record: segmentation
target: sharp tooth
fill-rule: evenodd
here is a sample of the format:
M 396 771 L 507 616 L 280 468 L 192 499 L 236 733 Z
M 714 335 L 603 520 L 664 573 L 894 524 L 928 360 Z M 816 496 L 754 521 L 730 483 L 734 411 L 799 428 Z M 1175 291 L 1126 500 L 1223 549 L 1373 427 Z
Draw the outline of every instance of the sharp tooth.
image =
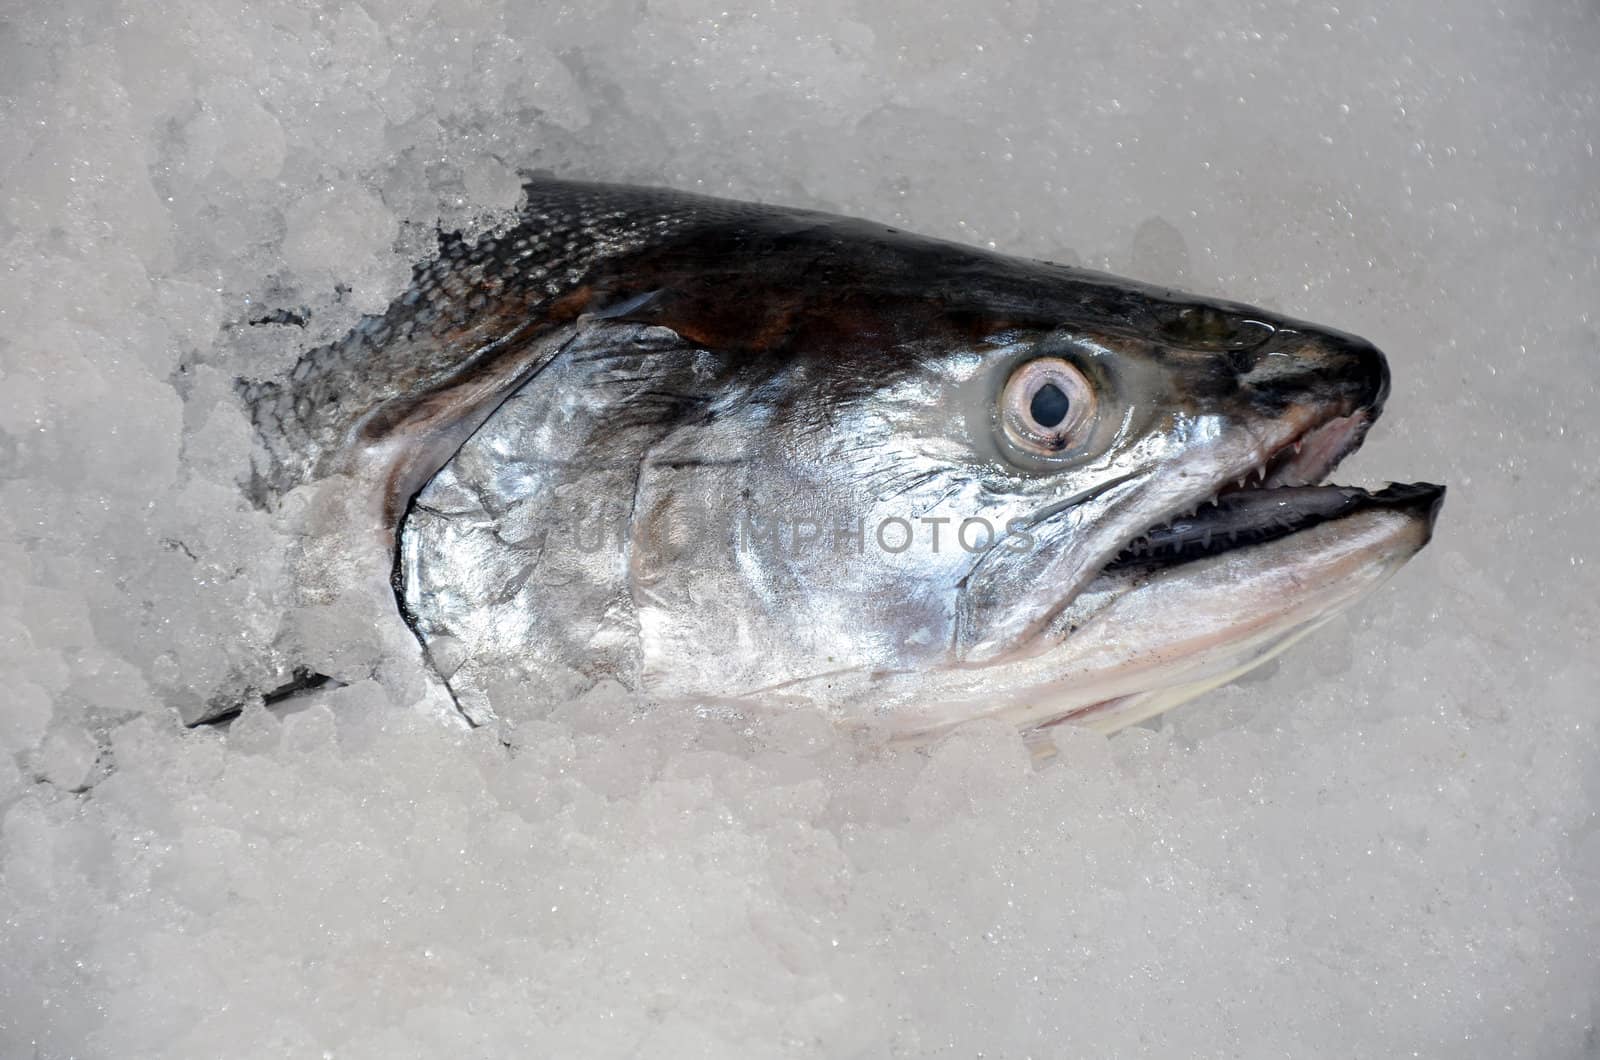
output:
M 1293 442 L 1293 451 L 1296 456 L 1300 454 L 1302 446 L 1302 442 L 1298 440 Z

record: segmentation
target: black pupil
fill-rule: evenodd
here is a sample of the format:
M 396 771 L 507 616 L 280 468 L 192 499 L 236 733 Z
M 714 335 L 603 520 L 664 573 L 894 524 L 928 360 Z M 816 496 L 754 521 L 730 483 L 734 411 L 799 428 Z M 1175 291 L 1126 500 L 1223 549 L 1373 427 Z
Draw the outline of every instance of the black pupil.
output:
M 1046 383 L 1033 394 L 1030 405 L 1030 413 L 1034 421 L 1042 427 L 1053 428 L 1059 425 L 1066 417 L 1070 407 L 1070 402 L 1066 394 L 1053 383 Z

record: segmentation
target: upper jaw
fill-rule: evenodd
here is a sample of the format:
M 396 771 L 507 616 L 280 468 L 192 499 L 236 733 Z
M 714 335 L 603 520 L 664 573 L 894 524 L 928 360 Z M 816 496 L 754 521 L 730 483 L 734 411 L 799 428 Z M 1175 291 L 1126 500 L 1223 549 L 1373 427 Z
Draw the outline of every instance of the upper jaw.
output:
M 1343 414 L 1326 410 L 1297 409 L 1277 423 L 1253 445 L 1227 462 L 1213 485 L 1213 497 L 1232 488 L 1318 485 L 1347 456 L 1361 445 L 1374 417 L 1372 410 L 1359 409 Z
M 1365 409 L 1359 409 L 1347 415 L 1332 416 L 1306 428 L 1267 454 L 1258 469 L 1260 487 L 1299 486 L 1319 484 L 1347 455 L 1359 447 L 1372 423 L 1373 413 Z
M 1344 457 L 1359 447 L 1387 400 L 1390 379 L 1386 358 L 1375 346 L 1355 336 L 1307 326 L 1286 326 L 1279 329 L 1270 348 L 1261 351 L 1237 378 L 1242 406 L 1233 411 L 1242 432 L 1254 435 L 1253 440 L 1232 448 L 1231 463 L 1214 486 L 1213 496 L 1230 485 L 1268 487 L 1313 485 L 1322 482 Z

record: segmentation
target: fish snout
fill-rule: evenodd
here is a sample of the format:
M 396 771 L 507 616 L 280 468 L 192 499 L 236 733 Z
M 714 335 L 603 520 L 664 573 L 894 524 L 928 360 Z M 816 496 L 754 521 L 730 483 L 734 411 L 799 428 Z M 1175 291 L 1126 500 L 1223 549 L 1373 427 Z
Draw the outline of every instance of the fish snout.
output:
M 1289 405 L 1335 407 L 1343 416 L 1361 412 L 1368 424 L 1378 416 L 1390 391 L 1390 375 L 1385 355 L 1374 344 L 1357 336 L 1325 329 L 1283 329 L 1275 337 L 1275 341 L 1254 354 L 1253 362 L 1239 378 L 1240 384 L 1253 401 L 1265 411 L 1278 411 Z
M 1385 355 L 1372 343 L 1357 336 L 1340 333 L 1332 333 L 1321 340 L 1332 374 L 1344 381 L 1356 409 L 1366 411 L 1370 421 L 1378 416 L 1390 391 L 1390 373 Z

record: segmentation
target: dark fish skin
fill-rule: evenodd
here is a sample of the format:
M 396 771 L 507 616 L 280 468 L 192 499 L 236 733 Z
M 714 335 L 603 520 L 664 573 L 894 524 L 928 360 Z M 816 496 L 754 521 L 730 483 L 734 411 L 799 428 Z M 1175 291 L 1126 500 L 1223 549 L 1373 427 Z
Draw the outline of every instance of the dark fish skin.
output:
M 242 382 L 240 388 L 264 447 L 248 489 L 259 505 L 301 483 L 331 472 L 348 447 L 435 424 L 459 445 L 505 395 L 537 372 L 555 351 L 537 352 L 539 342 L 586 314 L 668 328 L 721 356 L 728 376 L 772 371 L 775 364 L 800 359 L 813 362 L 814 378 L 842 396 L 889 381 L 928 348 L 972 341 L 1010 329 L 1041 332 L 1068 325 L 1154 344 L 1149 351 L 1182 371 L 1187 396 L 1198 404 L 1233 397 L 1268 415 L 1309 394 L 1379 413 L 1390 384 L 1383 354 L 1364 340 L 1236 303 L 1188 295 L 1078 268 L 1008 257 L 859 220 L 798 209 L 732 202 L 661 189 L 538 180 L 528 184 L 520 222 L 504 233 L 468 246 L 458 235 L 443 236 L 438 257 L 416 269 L 410 287 L 383 315 L 367 319 L 340 342 L 305 353 L 286 379 Z M 442 465 L 442 459 L 407 468 L 391 490 L 387 514 L 398 520 L 406 498 Z M 1268 354 L 1291 355 L 1293 368 L 1242 386 Z

